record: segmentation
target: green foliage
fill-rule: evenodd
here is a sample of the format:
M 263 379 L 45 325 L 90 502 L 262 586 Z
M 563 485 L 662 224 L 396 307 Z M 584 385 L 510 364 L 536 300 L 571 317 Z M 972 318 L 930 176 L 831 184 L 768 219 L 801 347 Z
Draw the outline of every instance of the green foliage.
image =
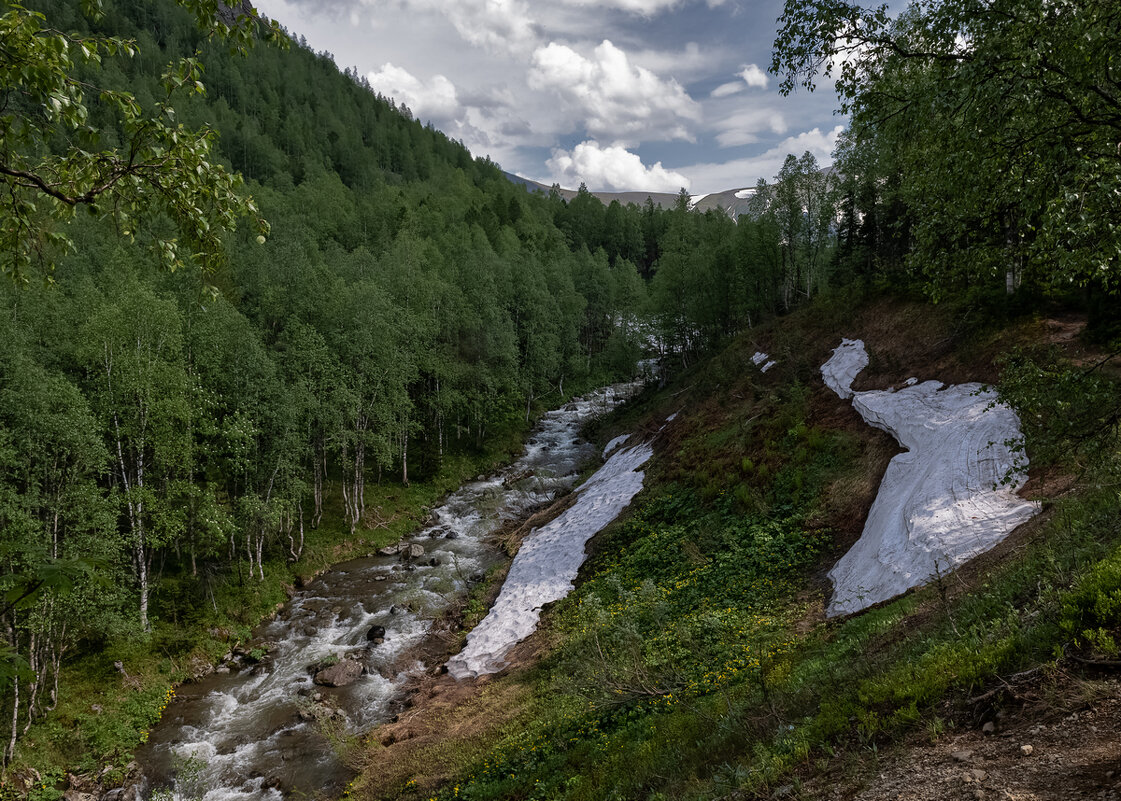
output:
M 896 268 L 904 259 L 912 271 L 927 276 L 930 295 L 940 299 L 971 285 L 1006 286 L 1010 292 L 1022 284 L 1060 293 L 1075 285 L 1115 293 L 1121 253 L 1119 174 L 1116 144 L 1121 126 L 1121 97 L 1114 77 L 1121 49 L 1118 6 L 1109 0 L 1004 0 L 996 3 L 951 1 L 913 2 L 894 15 L 885 4 L 870 9 L 846 0 L 787 0 L 776 39 L 772 69 L 783 76 L 783 92 L 802 85 L 812 89 L 819 75 L 836 75 L 842 110 L 852 115 L 852 131 L 840 155 L 839 171 L 846 176 L 845 255 L 855 270 Z
M 1001 378 L 998 388 L 1001 399 L 1016 410 L 1021 420 L 1028 448 L 1034 459 L 1047 464 L 1062 464 L 1084 467 L 1089 461 L 1112 460 L 1115 454 L 1121 409 L 1116 390 L 1116 382 L 1103 371 L 1110 359 L 1089 367 L 1076 367 L 1063 359 L 1057 350 L 1032 351 L 1016 349 L 1001 358 Z
M 1094 566 L 1082 579 L 1064 601 L 1061 624 L 1062 630 L 1077 646 L 1088 647 L 1112 657 L 1118 656 L 1117 637 L 1121 628 L 1121 551 L 1117 551 Z
M 194 132 L 179 123 L 172 97 L 203 93 L 199 59 L 185 56 L 170 64 L 160 77 L 160 98 L 150 110 L 143 109 L 133 93 L 106 86 L 91 85 L 89 77 L 106 71 L 106 59 L 140 57 L 136 42 L 122 37 L 59 31 L 44 14 L 10 2 L 0 18 L 0 37 L 5 43 L 0 60 L 0 81 L 12 95 L 0 118 L 0 178 L 5 188 L 4 213 L 0 229 L 0 270 L 23 282 L 33 262 L 48 264 L 74 243 L 60 225 L 71 221 L 79 208 L 87 208 L 130 238 L 145 226 L 154 251 L 170 270 L 182 266 L 181 246 L 204 268 L 212 271 L 223 261 L 223 233 L 234 229 L 239 218 L 254 215 L 261 238 L 269 231 L 253 200 L 240 192 L 241 180 L 213 158 L 214 132 L 206 128 Z M 115 115 L 122 148 L 106 144 L 92 121 L 88 94 L 96 94 L 98 103 Z M 215 22 L 214 32 L 249 34 L 256 13 L 231 26 Z M 190 3 L 200 18 L 214 20 L 218 9 L 214 3 Z M 84 3 L 86 13 L 95 20 L 102 16 L 101 1 Z M 178 236 L 167 234 L 160 218 L 170 221 Z

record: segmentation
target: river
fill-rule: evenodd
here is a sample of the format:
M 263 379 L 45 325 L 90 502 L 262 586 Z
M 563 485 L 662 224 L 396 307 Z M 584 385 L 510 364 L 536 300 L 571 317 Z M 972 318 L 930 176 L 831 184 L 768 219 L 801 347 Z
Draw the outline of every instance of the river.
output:
M 138 757 L 144 772 L 143 793 L 173 785 L 175 796 L 213 801 L 242 801 L 340 794 L 351 776 L 324 735 L 320 720 L 342 732 L 357 733 L 391 719 L 408 677 L 428 668 L 420 662 L 402 663 L 429 634 L 432 620 L 460 599 L 489 568 L 506 559 L 492 536 L 503 524 L 571 489 L 582 469 L 596 456 L 596 449 L 578 436 L 583 425 L 633 395 L 641 383 L 605 387 L 545 414 L 532 431 L 522 457 L 494 475 L 462 485 L 435 509 L 428 525 L 405 537 L 400 545 L 423 548 L 423 555 L 372 555 L 335 565 L 296 593 L 275 619 L 258 626 L 247 649 L 268 647 L 268 656 L 258 664 L 235 656 L 229 669 L 183 685 Z M 366 672 L 350 686 L 334 688 L 315 686 L 309 666 L 336 658 L 361 661 Z M 385 628 L 383 641 L 371 643 L 368 637 L 375 626 Z

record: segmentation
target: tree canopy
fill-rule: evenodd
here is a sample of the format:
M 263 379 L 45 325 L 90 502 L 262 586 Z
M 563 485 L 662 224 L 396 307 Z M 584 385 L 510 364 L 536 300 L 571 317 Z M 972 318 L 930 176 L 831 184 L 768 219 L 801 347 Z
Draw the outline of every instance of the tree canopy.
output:
M 869 187 L 866 197 L 878 195 L 880 210 L 896 201 L 905 206 L 910 268 L 927 274 L 935 295 L 958 286 L 1005 280 L 1011 290 L 1024 282 L 1049 290 L 1083 285 L 1115 292 L 1121 255 L 1121 149 L 1121 8 L 1109 0 L 941 0 L 910 4 L 896 16 L 884 5 L 870 8 L 845 0 L 787 0 L 776 41 L 772 69 L 783 76 L 783 91 L 812 87 L 824 77 L 835 77 L 843 110 L 852 113 L 852 129 L 839 171 Z

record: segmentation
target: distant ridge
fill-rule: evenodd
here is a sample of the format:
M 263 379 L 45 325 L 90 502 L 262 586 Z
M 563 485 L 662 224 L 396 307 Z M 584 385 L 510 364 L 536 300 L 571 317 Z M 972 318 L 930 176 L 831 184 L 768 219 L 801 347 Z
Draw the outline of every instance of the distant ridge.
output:
M 717 193 L 693 196 L 693 209 L 703 212 L 720 208 L 734 219 L 747 211 L 750 200 L 755 191 L 754 186 L 730 189 Z M 634 191 L 627 192 L 592 192 L 591 194 L 602 201 L 606 205 L 616 201 L 625 206 L 631 203 L 642 206 L 649 197 L 658 207 L 671 208 L 677 200 L 677 193 L 665 193 Z M 548 193 L 551 187 L 511 173 L 503 173 L 512 183 L 525 187 L 529 192 L 538 191 Z M 577 197 L 577 191 L 562 188 L 559 193 L 566 201 Z

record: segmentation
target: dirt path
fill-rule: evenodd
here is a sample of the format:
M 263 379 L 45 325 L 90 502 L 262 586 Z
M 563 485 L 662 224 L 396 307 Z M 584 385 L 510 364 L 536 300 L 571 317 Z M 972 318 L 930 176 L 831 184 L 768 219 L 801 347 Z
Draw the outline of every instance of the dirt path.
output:
M 786 790 L 786 797 L 827 801 L 984 801 L 1072 801 L 1076 799 L 1121 800 L 1121 685 L 1116 678 L 1077 679 L 1065 675 L 1054 682 L 1020 695 L 1027 703 L 996 710 L 984 725 L 952 729 L 931 742 L 928 735 L 916 735 L 895 748 L 852 762 L 839 758 L 824 772 Z

